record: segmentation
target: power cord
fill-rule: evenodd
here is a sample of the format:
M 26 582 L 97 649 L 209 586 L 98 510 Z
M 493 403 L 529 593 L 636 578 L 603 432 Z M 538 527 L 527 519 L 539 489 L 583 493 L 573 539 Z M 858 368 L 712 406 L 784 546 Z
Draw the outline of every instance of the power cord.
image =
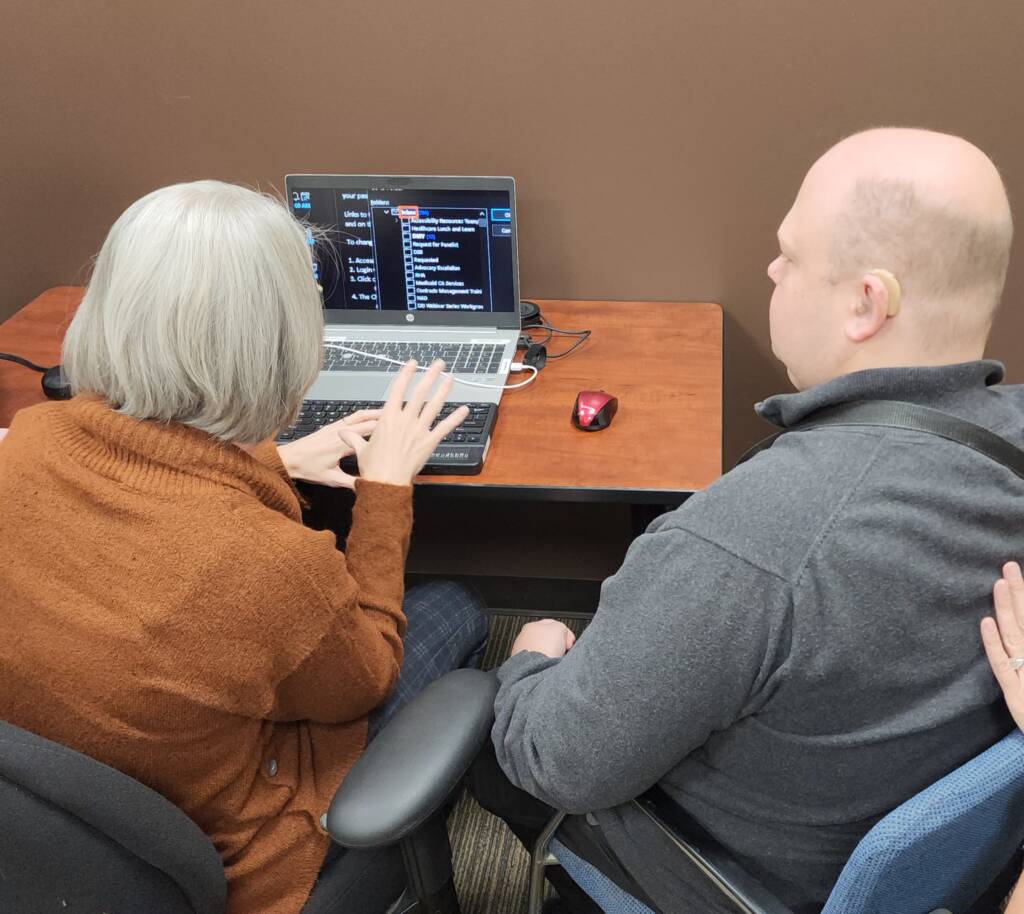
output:
M 49 370 L 47 367 L 40 366 L 22 357 L 8 353 L 0 353 L 0 360 L 10 361 L 16 363 L 39 373 L 44 373 Z
M 591 336 L 593 331 L 588 329 L 575 331 L 556 328 L 545 322 L 525 330 L 539 329 L 547 332 L 547 336 L 543 340 L 537 341 L 531 339 L 532 344 L 546 345 L 556 335 L 577 337 L 576 341 L 569 348 L 562 352 L 554 354 L 548 354 L 548 360 L 556 360 L 567 357 L 579 348 Z
M 510 367 L 511 372 L 531 371 L 532 375 L 524 381 L 514 384 L 498 385 L 486 384 L 462 379 L 447 371 L 441 373 L 452 378 L 455 383 L 477 388 L 510 390 L 522 388 L 528 385 L 537 377 L 538 369 L 532 365 L 513 363 Z M 404 367 L 406 363 L 392 358 L 358 349 L 338 343 L 325 342 L 325 348 L 338 349 Z M 430 367 L 417 365 L 417 371 L 426 371 Z
M 528 324 L 524 322 L 520 339 L 519 348 L 533 350 L 539 359 L 546 361 L 564 358 L 576 351 L 592 334 L 592 330 L 569 330 L 557 328 L 546 321 L 535 302 L 523 300 L 521 304 L 531 305 L 536 312 L 531 314 L 531 319 Z M 546 346 L 555 335 L 577 337 L 577 341 L 563 352 L 555 354 L 547 354 Z M 536 339 L 529 335 L 534 329 L 547 333 L 542 339 Z M 542 356 L 532 347 L 541 347 L 544 351 Z

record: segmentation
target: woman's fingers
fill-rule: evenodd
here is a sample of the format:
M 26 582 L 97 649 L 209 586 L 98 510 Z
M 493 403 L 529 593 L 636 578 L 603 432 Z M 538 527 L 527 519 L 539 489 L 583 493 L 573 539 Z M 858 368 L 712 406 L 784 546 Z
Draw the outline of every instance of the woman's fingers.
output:
M 359 410 L 344 417 L 341 421 L 351 426 L 357 425 L 362 422 L 380 419 L 382 411 L 381 409 L 368 409 L 364 410 Z
M 422 409 L 419 417 L 420 425 L 424 430 L 429 429 L 446 402 L 453 383 L 453 378 L 449 375 L 444 377 L 432 396 Z
M 428 369 L 410 394 L 408 400 L 407 410 L 412 417 L 419 417 L 424 404 L 430 392 L 444 368 L 444 362 L 440 360 L 435 360 Z
M 320 432 L 326 430 L 336 431 L 342 429 L 347 429 L 355 431 L 365 435 L 373 431 L 379 423 L 379 418 L 374 418 L 354 419 L 357 414 L 353 414 L 342 419 L 336 420 L 325 425 L 316 431 Z
M 462 405 L 438 424 L 429 435 L 428 440 L 432 441 L 432 447 L 435 447 L 444 437 L 452 432 L 465 421 L 469 414 L 468 406 Z
M 452 383 L 450 376 L 440 380 L 445 364 L 437 359 L 413 388 L 408 387 L 417 365 L 412 361 L 403 366 L 378 420 L 368 420 L 374 434 L 370 442 L 356 441 L 353 423 L 338 428 L 338 434 L 345 443 L 351 445 L 357 456 L 362 476 L 366 479 L 406 486 L 419 471 L 438 443 L 469 416 L 468 408 L 462 407 L 431 430 L 431 426 L 443 407 Z M 358 430 L 367 431 L 363 422 Z M 403 407 L 403 397 L 408 396 Z
M 377 427 L 379 420 L 373 419 L 355 423 L 347 422 L 343 422 L 342 427 L 354 432 L 364 437 L 369 437 Z
M 386 401 L 381 411 L 382 416 L 396 413 L 401 411 L 408 386 L 417 369 L 417 361 L 409 360 L 400 370 L 393 384 Z
M 349 446 L 358 459 L 361 453 L 366 447 L 368 443 L 359 433 L 352 429 L 340 425 L 337 429 L 337 433 L 344 443 Z

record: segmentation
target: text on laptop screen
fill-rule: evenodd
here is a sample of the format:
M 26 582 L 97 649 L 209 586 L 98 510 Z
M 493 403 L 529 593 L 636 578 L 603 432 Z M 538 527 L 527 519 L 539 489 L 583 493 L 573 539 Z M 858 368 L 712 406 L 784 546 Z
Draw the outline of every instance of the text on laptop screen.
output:
M 511 312 L 515 309 L 512 211 L 508 191 L 454 190 L 302 188 L 293 185 L 290 203 L 295 216 L 326 231 L 328 241 L 314 248 L 314 273 L 323 290 L 325 308 L 335 310 Z

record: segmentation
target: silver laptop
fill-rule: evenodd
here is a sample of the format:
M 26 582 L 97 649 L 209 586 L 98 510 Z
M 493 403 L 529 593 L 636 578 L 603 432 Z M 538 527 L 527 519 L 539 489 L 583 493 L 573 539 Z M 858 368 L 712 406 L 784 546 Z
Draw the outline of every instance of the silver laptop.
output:
M 518 341 L 520 329 L 515 184 L 511 177 L 288 175 L 285 189 L 294 216 L 326 232 L 327 244 L 315 246 L 314 269 L 324 295 L 325 353 L 323 369 L 306 398 L 318 404 L 339 401 L 354 404 L 384 401 L 395 374 L 406 360 L 414 357 L 424 368 L 435 358 L 443 358 L 455 379 L 449 399 L 453 403 L 491 404 L 484 441 L 466 441 L 466 429 L 445 445 L 458 452 L 458 445 L 481 445 L 484 453 Z M 435 454 L 453 472 L 467 472 L 463 461 Z

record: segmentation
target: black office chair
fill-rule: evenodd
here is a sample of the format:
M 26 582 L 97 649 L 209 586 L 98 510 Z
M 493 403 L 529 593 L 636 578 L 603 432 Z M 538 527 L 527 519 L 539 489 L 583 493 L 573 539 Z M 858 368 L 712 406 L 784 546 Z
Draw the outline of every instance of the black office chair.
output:
M 158 911 L 162 914 L 224 914 L 226 887 L 222 865 L 210 841 L 184 813 L 159 794 L 126 775 L 77 752 L 7 723 L 0 722 L 0 911 L 10 914 L 47 911 L 116 912 Z M 451 858 L 444 815 L 446 805 L 487 736 L 492 719 L 496 683 L 492 676 L 476 670 L 458 670 L 433 683 L 379 734 L 344 782 L 328 812 L 328 830 L 343 846 L 367 848 L 400 843 L 407 872 L 407 888 L 394 914 L 460 914 L 452 883 Z
M 226 888 L 222 865 L 210 841 L 184 813 L 150 788 L 113 769 L 77 752 L 6 723 L 0 723 L 0 870 L 0 910 L 14 914 L 42 911 L 159 911 L 168 914 L 223 914 Z

